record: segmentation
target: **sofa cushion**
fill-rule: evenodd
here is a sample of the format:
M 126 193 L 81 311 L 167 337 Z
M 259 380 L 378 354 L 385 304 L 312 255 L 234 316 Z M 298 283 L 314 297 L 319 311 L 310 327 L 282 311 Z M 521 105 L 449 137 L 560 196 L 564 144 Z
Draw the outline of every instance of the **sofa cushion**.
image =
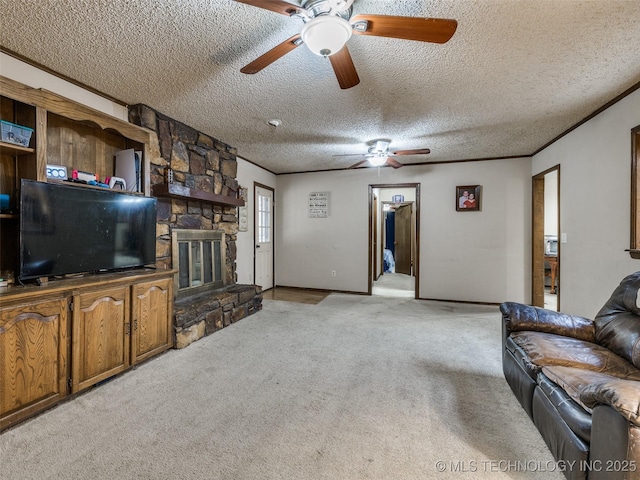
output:
M 640 272 L 636 272 L 623 280 L 597 315 L 594 321 L 596 333 L 596 343 L 604 346 L 640 368 Z
M 603 404 L 611 406 L 625 418 L 636 426 L 640 426 L 640 382 L 626 380 L 615 378 L 607 378 L 600 382 L 586 385 L 580 393 L 582 403 L 593 409 L 597 404 Z
M 584 387 L 591 384 L 601 382 L 607 379 L 615 378 L 608 375 L 598 372 L 577 368 L 557 366 L 550 366 L 548 367 L 543 367 L 542 372 L 550 381 L 556 384 L 566 392 L 574 401 L 582 406 L 586 411 L 591 412 L 591 408 L 581 401 L 581 393 Z
M 511 337 L 514 343 L 525 352 L 529 362 L 537 366 L 537 374 L 543 366 L 555 366 L 576 367 L 595 372 L 605 373 L 616 377 L 640 380 L 640 371 L 624 359 L 600 345 L 577 339 L 548 333 L 523 331 L 511 333 Z
M 561 387 L 572 399 L 589 411 L 599 404 L 605 404 L 612 407 L 633 424 L 640 425 L 640 382 L 626 378 L 619 378 L 605 374 L 576 368 L 556 366 L 542 368 L 542 374 L 554 383 Z

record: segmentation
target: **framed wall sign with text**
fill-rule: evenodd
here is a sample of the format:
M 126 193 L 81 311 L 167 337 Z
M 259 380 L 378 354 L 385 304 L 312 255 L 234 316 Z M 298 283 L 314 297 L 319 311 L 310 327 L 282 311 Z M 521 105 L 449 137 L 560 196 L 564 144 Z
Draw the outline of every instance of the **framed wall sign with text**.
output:
M 309 194 L 308 209 L 308 218 L 324 218 L 328 217 L 329 192 L 313 192 Z

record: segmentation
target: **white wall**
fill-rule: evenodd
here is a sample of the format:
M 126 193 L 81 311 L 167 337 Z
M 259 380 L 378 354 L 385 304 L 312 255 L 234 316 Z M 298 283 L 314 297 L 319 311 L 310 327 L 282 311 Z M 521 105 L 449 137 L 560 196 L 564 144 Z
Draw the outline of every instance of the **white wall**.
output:
M 277 241 L 276 284 L 283 285 L 360 292 L 367 292 L 368 256 L 368 184 L 421 183 L 420 298 L 484 302 L 530 301 L 530 232 L 531 162 L 529 158 L 519 159 L 417 166 L 406 166 L 398 170 L 382 168 L 378 177 L 377 168 L 277 176 Z M 455 212 L 455 186 L 482 184 L 482 212 Z M 330 191 L 330 216 L 323 219 L 307 218 L 307 200 L 310 192 Z M 336 270 L 336 277 L 331 276 L 331 270 Z
M 560 187 L 560 207 L 561 231 L 567 234 L 567 243 L 561 245 L 561 262 L 560 307 L 561 311 L 593 318 L 625 275 L 640 270 L 640 262 L 632 259 L 624 250 L 630 246 L 630 189 L 631 129 L 640 125 L 640 89 L 636 91 L 568 134 L 535 156 L 532 165 L 532 173 L 537 174 L 556 164 L 561 164 Z
M 72 100 L 123 120 L 128 121 L 128 108 L 84 89 L 53 75 L 36 68 L 4 53 L 0 51 L 0 75 L 14 80 L 34 88 L 41 88 L 52 92 Z
M 238 233 L 236 245 L 237 249 L 236 269 L 237 275 L 237 282 L 243 284 L 254 284 L 254 253 L 255 249 L 254 236 L 254 183 L 256 182 L 275 189 L 276 183 L 276 176 L 268 171 L 239 157 L 237 159 L 238 163 L 237 178 L 239 185 L 248 189 L 248 196 L 246 204 L 248 208 L 248 231 Z

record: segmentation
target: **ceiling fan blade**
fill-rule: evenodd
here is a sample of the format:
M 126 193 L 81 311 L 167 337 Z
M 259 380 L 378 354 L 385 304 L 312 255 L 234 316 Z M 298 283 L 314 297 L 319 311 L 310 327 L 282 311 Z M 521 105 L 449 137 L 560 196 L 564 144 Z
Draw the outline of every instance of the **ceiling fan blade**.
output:
M 404 150 L 395 151 L 394 150 L 393 155 L 415 155 L 428 154 L 430 153 L 430 149 L 426 148 L 422 149 Z
M 387 164 L 395 169 L 399 168 L 403 166 L 403 164 L 390 157 L 386 159 L 386 162 Z
M 369 160 L 365 159 L 354 164 L 347 168 L 351 169 L 356 168 Z
M 353 30 L 353 34 L 366 35 L 370 35 L 393 38 L 435 43 L 445 43 L 452 37 L 456 30 L 458 21 L 450 19 L 426 18 L 380 15 L 368 14 L 360 14 L 351 18 L 350 23 L 355 24 L 360 21 L 367 21 L 367 29 L 361 32 L 356 26 Z
M 297 41 L 301 36 L 297 34 L 287 40 L 276 46 L 241 69 L 240 72 L 247 74 L 254 74 L 260 71 L 286 54 L 298 47 L 302 43 Z
M 347 89 L 356 86 L 360 81 L 347 46 L 345 45 L 340 51 L 333 55 L 329 56 L 333 68 L 339 83 L 341 89 Z
M 300 6 L 289 3 L 284 1 L 278 0 L 234 0 L 237 2 L 261 8 L 285 15 L 290 16 L 298 11 L 304 10 Z

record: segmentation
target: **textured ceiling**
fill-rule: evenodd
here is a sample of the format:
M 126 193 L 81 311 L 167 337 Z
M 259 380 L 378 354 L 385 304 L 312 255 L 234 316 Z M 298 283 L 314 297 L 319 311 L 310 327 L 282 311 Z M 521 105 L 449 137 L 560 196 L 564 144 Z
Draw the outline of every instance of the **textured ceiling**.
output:
M 303 45 L 253 76 L 240 73 L 241 67 L 301 30 L 302 20 L 228 0 L 20 0 L 0 0 L 0 46 L 129 104 L 143 103 L 236 147 L 239 155 L 276 173 L 345 168 L 355 160 L 333 155 L 366 153 L 368 142 L 380 138 L 392 139 L 391 150 L 431 148 L 431 155 L 399 157 L 405 163 L 529 155 L 624 91 L 640 82 L 640 0 L 354 0 L 354 15 L 364 13 L 457 19 L 459 27 L 451 40 L 444 45 L 357 35 L 347 43 L 362 83 L 348 90 L 340 90 L 329 60 L 313 55 Z M 281 119 L 281 127 L 268 126 L 267 119 Z

